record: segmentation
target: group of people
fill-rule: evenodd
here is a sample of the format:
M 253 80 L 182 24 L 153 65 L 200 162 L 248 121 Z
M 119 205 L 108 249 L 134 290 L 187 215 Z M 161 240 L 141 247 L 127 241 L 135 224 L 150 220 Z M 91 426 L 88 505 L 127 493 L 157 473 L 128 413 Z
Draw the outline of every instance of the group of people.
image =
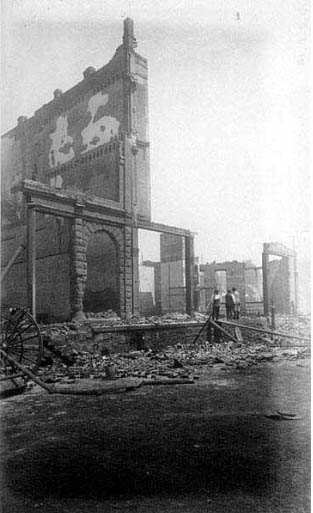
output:
M 240 293 L 234 286 L 232 289 L 228 289 L 225 296 L 225 300 L 226 314 L 227 320 L 235 319 L 239 319 L 240 315 Z M 209 303 L 208 310 L 209 312 L 211 305 L 213 308 L 212 315 L 214 321 L 219 319 L 221 300 L 221 296 L 218 290 L 219 289 L 215 289 L 211 302 Z

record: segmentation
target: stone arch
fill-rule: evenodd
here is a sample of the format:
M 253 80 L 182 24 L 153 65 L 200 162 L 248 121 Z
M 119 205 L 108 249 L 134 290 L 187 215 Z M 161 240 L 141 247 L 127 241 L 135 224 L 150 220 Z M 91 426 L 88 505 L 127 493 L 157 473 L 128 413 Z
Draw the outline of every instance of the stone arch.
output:
M 122 253 L 121 248 L 122 237 L 119 228 L 95 223 L 86 223 L 85 228 L 86 254 L 86 262 L 87 268 L 83 300 L 83 307 L 85 312 L 97 312 L 111 309 L 120 315 L 121 294 L 120 279 L 120 262 Z

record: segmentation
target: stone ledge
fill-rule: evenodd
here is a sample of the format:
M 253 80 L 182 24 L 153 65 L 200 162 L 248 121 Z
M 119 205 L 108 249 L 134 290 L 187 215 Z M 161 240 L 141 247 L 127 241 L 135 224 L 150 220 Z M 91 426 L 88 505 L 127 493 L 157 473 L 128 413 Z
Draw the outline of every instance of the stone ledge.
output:
M 196 328 L 202 328 L 205 323 L 197 322 L 183 322 L 173 323 L 137 324 L 127 325 L 105 326 L 92 326 L 92 323 L 99 323 L 99 320 L 89 320 L 83 325 L 87 326 L 89 325 L 93 333 L 103 333 L 123 331 L 153 330 L 157 331 L 158 330 L 162 329 L 166 330 L 170 329 L 185 328 L 191 327 Z

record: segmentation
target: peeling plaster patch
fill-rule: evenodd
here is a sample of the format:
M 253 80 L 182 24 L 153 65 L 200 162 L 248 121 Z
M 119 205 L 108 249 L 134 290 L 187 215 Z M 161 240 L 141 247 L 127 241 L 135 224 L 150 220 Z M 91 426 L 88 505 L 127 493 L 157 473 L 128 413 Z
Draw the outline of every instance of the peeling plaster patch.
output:
M 91 142 L 90 143 L 90 144 L 94 145 L 98 145 L 97 144 L 100 140 L 98 136 L 95 136 Z
M 87 127 L 82 130 L 81 134 L 83 139 L 83 144 L 87 146 L 81 153 L 86 152 L 110 141 L 111 135 L 117 135 L 120 122 L 115 118 L 111 116 L 104 116 L 105 109 L 104 108 L 108 101 L 108 95 L 100 92 L 90 98 L 88 104 L 88 109 L 91 115 L 91 119 Z
M 59 150 L 61 152 L 65 154 L 69 154 L 72 147 L 72 143 L 68 142 L 62 146 Z
M 52 143 L 49 154 L 49 162 L 50 168 L 55 167 L 55 165 L 61 165 L 69 161 L 74 158 L 75 154 L 73 148 L 73 138 L 67 135 L 68 126 L 68 122 L 67 115 L 57 117 L 56 125 L 57 125 L 55 132 L 50 134 L 50 138 L 52 139 Z

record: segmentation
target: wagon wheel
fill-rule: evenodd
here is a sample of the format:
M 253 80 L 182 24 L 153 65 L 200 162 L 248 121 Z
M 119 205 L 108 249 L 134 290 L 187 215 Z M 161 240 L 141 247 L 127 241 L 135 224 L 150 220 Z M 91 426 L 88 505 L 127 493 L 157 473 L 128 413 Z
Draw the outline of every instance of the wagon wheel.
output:
M 41 333 L 38 325 L 33 317 L 25 310 L 21 308 L 11 308 L 9 312 L 1 322 L 1 349 L 7 354 L 31 371 L 36 372 L 43 355 L 43 345 Z M 2 353 L 1 360 L 1 371 L 8 377 L 18 371 L 13 364 L 9 363 Z

